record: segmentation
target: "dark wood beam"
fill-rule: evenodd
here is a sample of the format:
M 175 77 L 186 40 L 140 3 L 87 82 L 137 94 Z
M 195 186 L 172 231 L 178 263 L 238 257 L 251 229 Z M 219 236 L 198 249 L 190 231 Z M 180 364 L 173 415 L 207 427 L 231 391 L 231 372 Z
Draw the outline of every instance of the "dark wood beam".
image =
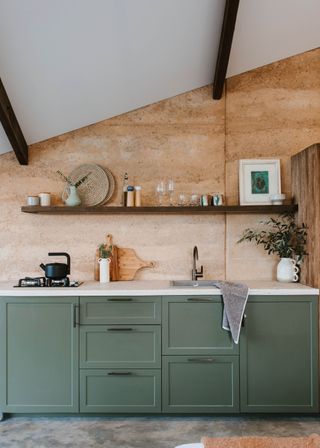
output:
M 226 0 L 223 22 L 220 40 L 218 53 L 215 71 L 213 87 L 213 99 L 221 99 L 222 94 L 229 60 L 235 26 L 238 9 L 240 0 Z
M 5 89 L 2 82 L 0 77 L 0 120 L 6 133 L 9 140 L 18 160 L 21 165 L 28 165 L 28 146 L 22 132 Z

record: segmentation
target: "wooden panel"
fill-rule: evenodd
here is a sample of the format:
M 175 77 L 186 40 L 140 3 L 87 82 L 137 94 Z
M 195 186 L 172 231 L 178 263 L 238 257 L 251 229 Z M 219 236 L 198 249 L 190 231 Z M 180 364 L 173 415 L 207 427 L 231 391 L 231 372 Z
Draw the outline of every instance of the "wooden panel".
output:
M 318 327 L 317 323 L 318 303 L 318 297 L 314 296 L 300 297 L 271 297 L 263 296 L 261 297 L 250 297 L 246 309 L 246 324 L 241 334 L 240 345 L 241 412 L 289 412 L 293 413 L 298 412 L 306 413 L 317 412 L 319 408 L 318 399 Z
M 212 413 L 239 412 L 239 358 L 234 356 L 194 357 L 190 356 L 167 356 L 163 358 L 163 412 L 201 413 L 207 412 Z
M 309 255 L 305 258 L 301 272 L 301 282 L 310 286 L 320 288 L 320 143 L 311 146 L 302 151 L 291 158 L 291 164 L 292 192 L 296 203 L 299 203 L 298 216 L 299 225 L 303 222 L 308 226 L 308 232 L 307 251 Z
M 18 160 L 21 165 L 28 165 L 28 147 L 16 117 L 9 99 L 1 80 L 0 78 L 0 120 L 6 133 Z
M 216 65 L 213 86 L 213 99 L 221 99 L 222 94 L 229 60 L 235 26 L 239 3 L 239 0 L 226 0 L 224 15 L 221 33 Z
M 227 213 L 246 214 L 250 213 L 263 214 L 293 212 L 297 211 L 297 205 L 292 205 L 263 205 L 241 206 L 236 205 L 230 206 L 220 206 L 194 207 L 188 206 L 184 207 L 178 206 L 168 206 L 159 207 L 155 206 L 141 207 L 104 206 L 90 207 L 75 206 L 77 207 L 59 206 L 46 207 L 36 206 L 22 206 L 21 211 L 25 213 L 59 214 L 222 214 Z

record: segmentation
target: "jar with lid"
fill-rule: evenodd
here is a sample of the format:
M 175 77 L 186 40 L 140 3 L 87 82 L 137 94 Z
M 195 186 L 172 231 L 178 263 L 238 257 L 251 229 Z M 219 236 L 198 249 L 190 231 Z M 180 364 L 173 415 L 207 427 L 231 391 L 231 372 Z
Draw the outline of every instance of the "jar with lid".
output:
M 127 204 L 125 204 L 129 207 L 133 207 L 135 202 L 134 197 L 135 193 L 134 191 L 134 187 L 132 186 L 128 186 L 127 189 Z
M 140 186 L 136 186 L 134 187 L 135 193 L 135 206 L 137 207 L 141 207 L 141 193 L 142 187 Z

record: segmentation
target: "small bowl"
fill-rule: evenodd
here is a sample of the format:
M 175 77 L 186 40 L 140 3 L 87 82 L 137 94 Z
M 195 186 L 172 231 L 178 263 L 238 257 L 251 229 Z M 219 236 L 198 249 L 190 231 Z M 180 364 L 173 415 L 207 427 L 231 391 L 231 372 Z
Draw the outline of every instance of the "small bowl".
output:
M 286 195 L 284 194 L 273 194 L 275 195 L 271 195 L 270 198 L 272 205 L 282 205 L 285 199 L 286 199 Z

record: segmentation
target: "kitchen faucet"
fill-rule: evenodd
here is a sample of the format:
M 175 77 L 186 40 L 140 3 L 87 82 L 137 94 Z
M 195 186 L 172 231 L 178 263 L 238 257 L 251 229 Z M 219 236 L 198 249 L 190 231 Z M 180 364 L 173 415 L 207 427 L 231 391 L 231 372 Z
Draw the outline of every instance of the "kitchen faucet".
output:
M 200 270 L 199 272 L 197 269 L 197 261 L 199 258 L 198 254 L 198 250 L 197 246 L 194 246 L 193 253 L 193 262 L 192 277 L 192 281 L 196 281 L 198 278 L 202 278 L 203 276 L 203 265 L 201 265 Z

